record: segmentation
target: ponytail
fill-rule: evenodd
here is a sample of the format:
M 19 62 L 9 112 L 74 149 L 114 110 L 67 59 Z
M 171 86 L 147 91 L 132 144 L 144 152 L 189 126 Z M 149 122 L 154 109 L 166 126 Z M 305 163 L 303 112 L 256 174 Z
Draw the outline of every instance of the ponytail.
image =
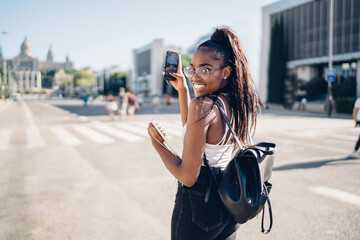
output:
M 231 68 L 231 73 L 228 79 L 227 86 L 219 91 L 226 93 L 229 99 L 230 106 L 234 114 L 235 124 L 235 131 L 244 145 L 249 145 L 249 131 L 256 128 L 256 123 L 257 117 L 262 105 L 257 93 L 253 77 L 251 73 L 245 52 L 239 38 L 230 28 L 217 28 L 215 32 L 212 34 L 211 39 L 201 44 L 197 49 L 201 49 L 205 48 L 216 53 L 215 56 L 218 60 L 223 60 L 223 67 L 230 66 Z

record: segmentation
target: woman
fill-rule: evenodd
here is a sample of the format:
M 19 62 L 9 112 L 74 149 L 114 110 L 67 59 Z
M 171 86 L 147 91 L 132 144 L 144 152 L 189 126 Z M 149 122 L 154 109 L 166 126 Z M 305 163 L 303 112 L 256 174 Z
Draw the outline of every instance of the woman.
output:
M 117 109 L 118 107 L 116 103 L 112 92 L 109 92 L 107 99 L 106 109 L 108 110 L 109 114 L 111 120 L 114 120 L 114 113 Z
M 130 117 L 133 117 L 136 109 L 139 109 L 139 106 L 136 95 L 132 92 L 130 90 L 127 94 L 128 98 L 128 103 L 129 107 L 128 112 Z
M 126 117 L 127 112 L 128 98 L 124 87 L 120 87 L 119 90 L 119 108 L 118 113 L 120 116 L 123 121 Z
M 184 127 L 184 142 L 182 158 L 174 156 L 157 141 L 158 137 L 153 127 L 149 126 L 148 130 L 153 145 L 167 168 L 179 182 L 172 218 L 171 229 L 172 239 L 235 239 L 238 226 L 224 209 L 216 191 L 210 191 L 209 200 L 205 203 L 205 194 L 210 181 L 210 174 L 204 165 L 204 161 L 208 161 L 219 179 L 222 171 L 230 160 L 235 151 L 235 144 L 232 135 L 229 131 L 224 120 L 214 102 L 219 101 L 232 124 L 234 129 L 243 145 L 248 145 L 249 129 L 254 128 L 257 117 L 257 112 L 261 106 L 245 53 L 239 39 L 233 31 L 227 28 L 218 28 L 213 34 L 210 39 L 199 46 L 193 57 L 190 65 L 184 69 L 185 73 L 193 86 L 196 98 L 191 101 L 185 78 L 181 70 L 180 56 L 177 73 L 171 74 L 177 79 L 170 82 L 178 92 L 182 123 Z

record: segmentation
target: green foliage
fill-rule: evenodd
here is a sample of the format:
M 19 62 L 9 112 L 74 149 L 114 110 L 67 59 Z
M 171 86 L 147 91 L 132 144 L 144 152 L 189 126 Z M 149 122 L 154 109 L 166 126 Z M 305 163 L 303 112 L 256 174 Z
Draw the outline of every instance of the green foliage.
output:
M 126 71 L 118 71 L 120 72 L 116 72 L 110 76 L 109 81 L 108 87 L 105 91 L 105 95 L 106 94 L 110 91 L 112 91 L 114 94 L 119 92 L 119 88 L 122 87 L 126 87 L 126 81 L 128 76 L 128 72 Z
M 358 98 L 354 97 L 338 97 L 335 102 L 335 106 L 336 112 L 341 113 L 347 113 L 351 114 L 353 112 L 353 108 L 356 100 Z
M 182 54 L 181 57 L 182 66 L 185 67 L 185 66 L 189 66 L 191 62 L 191 56 L 187 54 Z
M 286 50 L 285 45 L 283 39 L 283 21 L 282 19 L 279 21 L 277 20 L 272 28 L 271 33 L 271 40 L 269 60 L 268 77 L 268 97 L 267 102 L 273 103 L 284 104 L 285 84 L 286 74 L 287 70 L 286 65 Z
M 305 89 L 304 89 L 307 93 L 307 98 L 310 100 L 318 99 L 322 97 L 326 94 L 327 90 L 327 82 L 321 77 L 315 77 L 305 84 Z
M 336 99 L 340 97 L 356 97 L 356 77 L 351 77 L 345 78 L 341 77 L 340 80 L 332 85 L 332 91 L 334 98 L 335 99 Z
M 66 74 L 75 75 L 76 71 L 76 69 L 70 68 L 65 68 L 63 69 L 65 73 Z
M 43 70 L 45 71 L 41 71 L 41 75 L 42 83 L 41 82 L 42 88 L 48 88 L 48 89 L 52 88 L 54 81 L 54 76 L 56 72 L 56 70 Z
M 76 71 L 76 73 L 74 75 L 74 87 L 89 88 L 94 85 L 95 77 L 94 73 L 91 69 L 85 68 L 87 69 L 83 69 Z

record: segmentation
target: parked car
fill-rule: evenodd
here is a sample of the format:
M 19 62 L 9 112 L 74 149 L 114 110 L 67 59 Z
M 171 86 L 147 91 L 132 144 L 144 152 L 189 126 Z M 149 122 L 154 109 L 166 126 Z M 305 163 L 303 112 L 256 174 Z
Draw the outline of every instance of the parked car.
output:
M 14 101 L 18 101 L 21 100 L 21 94 L 19 93 L 14 93 L 12 96 L 12 97 Z

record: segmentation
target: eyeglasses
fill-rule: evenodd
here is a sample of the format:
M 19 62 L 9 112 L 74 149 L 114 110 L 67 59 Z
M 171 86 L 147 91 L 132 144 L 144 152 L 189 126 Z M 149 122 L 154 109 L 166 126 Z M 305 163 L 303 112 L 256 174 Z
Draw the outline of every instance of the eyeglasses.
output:
M 225 67 L 223 67 L 213 70 L 210 71 L 210 70 L 204 67 L 195 68 L 191 66 L 188 66 L 184 68 L 184 73 L 186 77 L 191 78 L 197 73 L 198 76 L 203 80 L 209 79 L 210 73 L 223 69 Z

